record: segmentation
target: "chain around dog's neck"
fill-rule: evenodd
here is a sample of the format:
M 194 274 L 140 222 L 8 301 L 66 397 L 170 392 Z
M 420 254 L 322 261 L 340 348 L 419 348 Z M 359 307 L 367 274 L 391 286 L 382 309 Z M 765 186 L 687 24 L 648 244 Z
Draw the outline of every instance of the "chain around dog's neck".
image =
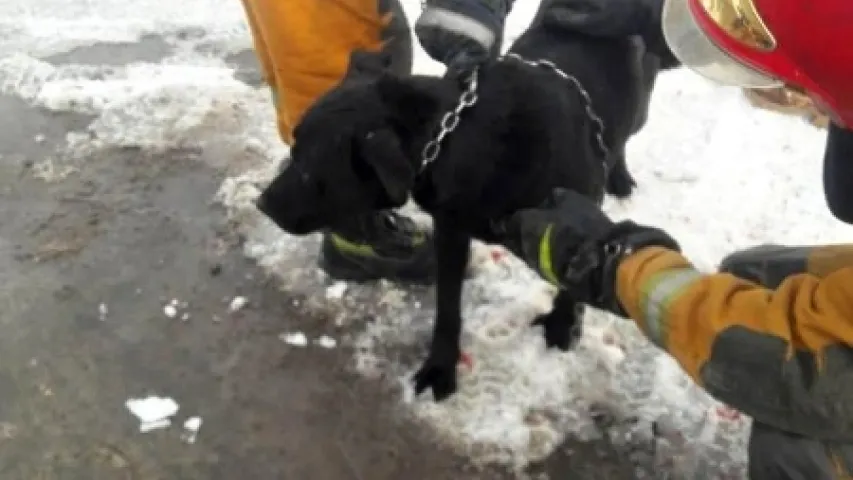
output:
M 459 126 L 461 112 L 476 104 L 479 99 L 478 94 L 478 70 L 474 70 L 465 82 L 466 86 L 459 98 L 454 109 L 444 114 L 439 124 L 438 133 L 427 143 L 422 151 L 421 173 L 439 157 L 443 140 Z M 606 174 L 608 170 L 607 158 L 610 152 L 605 142 L 604 137 L 605 126 L 602 120 L 594 110 L 591 97 L 588 92 L 577 78 L 565 72 L 550 60 L 542 59 L 532 61 L 514 53 L 508 53 L 498 58 L 498 61 L 515 60 L 532 67 L 546 67 L 560 77 L 570 82 L 579 92 L 584 102 L 585 111 L 588 117 L 597 128 L 595 135 L 598 147 L 604 156 L 603 166 Z
M 459 123 L 462 111 L 476 104 L 479 98 L 477 93 L 478 87 L 478 70 L 474 70 L 465 81 L 466 86 L 459 98 L 457 103 L 454 109 L 445 113 L 440 121 L 439 126 L 438 133 L 427 143 L 422 151 L 422 162 L 420 168 L 421 173 L 432 163 L 437 159 L 440 153 L 442 143 L 445 137 L 456 129 Z

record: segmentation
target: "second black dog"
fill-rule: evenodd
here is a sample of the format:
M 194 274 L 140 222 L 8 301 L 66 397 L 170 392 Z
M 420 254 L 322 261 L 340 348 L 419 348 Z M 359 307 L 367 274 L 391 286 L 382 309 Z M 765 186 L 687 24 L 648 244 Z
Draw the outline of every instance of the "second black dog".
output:
M 287 232 L 305 235 L 367 211 L 402 206 L 410 196 L 433 217 L 437 267 L 437 303 L 433 336 L 426 361 L 415 376 L 416 392 L 431 388 L 436 400 L 443 400 L 456 391 L 456 369 L 460 354 L 462 284 L 472 237 L 491 242 L 489 223 L 522 208 L 538 206 L 555 186 L 572 189 L 601 202 L 606 191 L 625 198 L 635 185 L 625 166 L 624 146 L 643 121 L 653 73 L 643 72 L 643 46 L 634 39 L 605 39 L 585 37 L 548 23 L 547 18 L 530 28 L 514 45 L 511 51 L 529 61 L 548 60 L 578 81 L 578 86 L 546 66 L 533 66 L 511 57 L 486 66 L 480 71 L 477 103 L 463 112 L 457 128 L 443 141 L 441 155 L 429 165 L 423 164 L 422 149 L 436 135 L 436 121 L 457 105 L 461 92 L 456 83 L 431 76 L 353 75 L 315 104 L 297 127 L 291 165 L 272 181 L 258 200 L 258 208 Z M 559 292 L 552 311 L 536 321 L 544 326 L 546 344 L 566 351 L 579 331 L 583 309 L 567 290 Z M 354 56 L 350 72 L 370 73 L 378 68 L 366 57 Z M 595 140 L 600 130 L 589 111 L 602 119 L 605 150 Z M 539 271 L 550 274 L 544 262 Z

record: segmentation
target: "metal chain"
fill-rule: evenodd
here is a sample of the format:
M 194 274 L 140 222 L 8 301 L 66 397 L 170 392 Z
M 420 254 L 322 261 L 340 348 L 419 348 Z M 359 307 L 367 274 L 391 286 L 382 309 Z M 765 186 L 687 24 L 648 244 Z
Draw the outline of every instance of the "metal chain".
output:
M 476 104 L 479 98 L 477 93 L 478 85 L 478 70 L 474 70 L 467 80 L 467 86 L 459 98 L 456 107 L 452 110 L 444 114 L 439 125 L 439 130 L 435 137 L 426 144 L 422 151 L 422 162 L 420 170 L 422 172 L 432 163 L 438 158 L 444 138 L 458 127 L 462 111 Z
M 430 164 L 434 162 L 440 154 L 442 140 L 458 126 L 460 119 L 460 115 L 463 110 L 472 106 L 478 101 L 478 70 L 474 70 L 467 81 L 467 87 L 460 97 L 454 110 L 446 113 L 442 118 L 439 131 L 435 137 L 427 143 L 422 151 L 421 173 Z M 510 58 L 532 67 L 546 67 L 559 76 L 573 84 L 584 99 L 586 115 L 597 125 L 596 140 L 599 148 L 605 157 L 604 161 L 605 173 L 608 169 L 607 157 L 611 154 L 604 139 L 605 126 L 602 120 L 593 109 L 593 102 L 588 92 L 577 78 L 565 72 L 550 60 L 542 59 L 532 61 L 512 52 L 508 52 L 502 56 L 497 61 L 504 61 Z M 426 10 L 429 0 L 420 0 L 421 11 Z
M 474 70 L 467 81 L 467 85 L 460 97 L 455 108 L 445 113 L 440 122 L 438 134 L 426 144 L 422 151 L 422 160 L 420 171 L 422 172 L 437 159 L 440 153 L 443 140 L 458 127 L 461 113 L 466 109 L 476 104 L 479 98 L 477 93 L 478 85 L 478 70 Z M 591 97 L 579 80 L 575 77 L 566 73 L 550 60 L 541 59 L 532 61 L 514 53 L 508 53 L 497 60 L 504 61 L 509 58 L 535 68 L 546 67 L 557 75 L 573 84 L 583 99 L 586 113 L 596 126 L 595 137 L 599 148 L 605 157 L 604 162 L 606 173 L 610 151 L 604 139 L 605 126 L 602 120 L 594 111 Z
M 573 84 L 582 97 L 585 104 L 585 110 L 587 115 L 593 122 L 597 128 L 595 135 L 597 142 L 599 148 L 606 158 L 611 154 L 605 142 L 604 137 L 605 127 L 603 121 L 596 113 L 593 108 L 593 102 L 588 92 L 577 78 L 565 72 L 550 60 L 541 59 L 533 61 L 527 59 L 515 53 L 507 53 L 498 59 L 501 61 L 510 58 L 532 67 L 546 67 L 557 75 Z
M 460 97 L 455 108 L 451 111 L 444 114 L 439 125 L 439 130 L 435 137 L 426 144 L 422 151 L 422 160 L 420 171 L 421 173 L 432 163 L 437 159 L 441 151 L 441 146 L 445 137 L 457 128 L 462 111 L 476 104 L 478 100 L 478 70 L 474 69 L 471 73 L 469 77 L 466 81 L 467 85 Z M 428 0 L 421 0 L 421 11 L 425 10 L 428 5 Z

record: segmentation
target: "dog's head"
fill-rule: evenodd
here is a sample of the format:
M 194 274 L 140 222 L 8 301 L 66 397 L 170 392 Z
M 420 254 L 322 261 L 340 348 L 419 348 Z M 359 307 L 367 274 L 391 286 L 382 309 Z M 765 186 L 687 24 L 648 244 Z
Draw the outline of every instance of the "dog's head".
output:
M 290 164 L 264 189 L 257 202 L 258 208 L 281 228 L 290 233 L 300 235 L 331 227 L 354 216 L 378 210 L 402 206 L 407 200 L 414 183 L 420 160 L 417 155 L 407 154 L 401 132 L 427 117 L 425 110 L 436 111 L 435 100 L 422 89 L 415 86 L 407 79 L 397 78 L 386 74 L 378 78 L 356 78 L 344 82 L 317 101 L 306 113 L 295 130 Z

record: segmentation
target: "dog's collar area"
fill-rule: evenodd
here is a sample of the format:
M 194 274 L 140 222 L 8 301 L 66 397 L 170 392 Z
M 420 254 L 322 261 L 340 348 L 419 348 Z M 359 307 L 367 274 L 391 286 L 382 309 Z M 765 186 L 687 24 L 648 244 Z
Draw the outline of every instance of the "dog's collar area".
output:
M 418 174 L 423 174 L 430 164 L 436 161 L 440 154 L 443 140 L 458 127 L 462 112 L 466 109 L 475 105 L 479 99 L 478 94 L 478 70 L 474 70 L 466 81 L 466 87 L 463 91 L 454 109 L 445 113 L 440 120 L 437 133 L 423 148 L 420 168 Z M 597 146 L 603 155 L 602 163 L 606 179 L 609 170 L 607 160 L 611 152 L 604 139 L 605 127 L 602 119 L 594 110 L 592 99 L 589 93 L 578 79 L 562 70 L 553 62 L 547 59 L 529 60 L 515 53 L 509 52 L 497 59 L 502 62 L 510 59 L 535 68 L 547 68 L 555 74 L 573 85 L 582 97 L 586 114 L 596 127 L 595 137 Z

